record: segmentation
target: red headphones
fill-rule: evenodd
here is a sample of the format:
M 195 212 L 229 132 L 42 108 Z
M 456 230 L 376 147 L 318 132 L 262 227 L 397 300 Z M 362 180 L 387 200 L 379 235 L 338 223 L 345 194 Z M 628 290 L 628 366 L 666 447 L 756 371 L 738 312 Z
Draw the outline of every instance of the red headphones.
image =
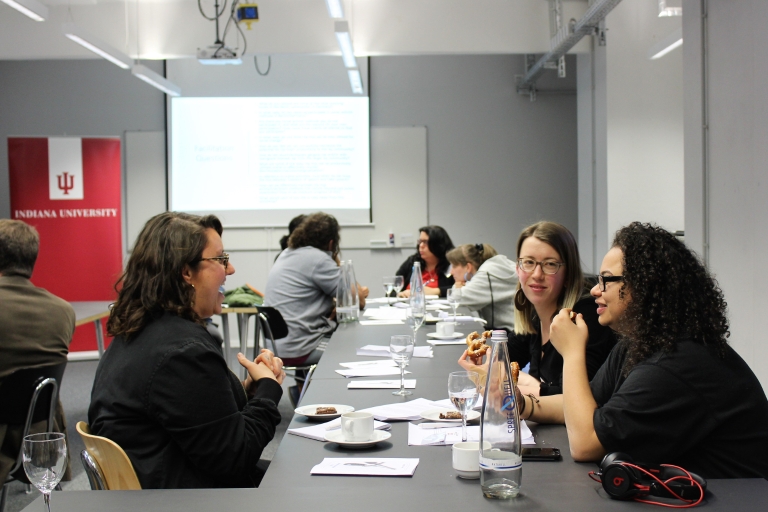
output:
M 706 489 L 706 480 L 697 475 L 677 466 L 664 464 L 658 465 L 652 465 L 636 463 L 626 453 L 614 452 L 605 456 L 600 464 L 600 471 L 588 473 L 592 479 L 601 482 L 604 489 L 611 498 L 621 500 L 630 500 L 675 508 L 686 508 L 695 506 L 702 502 Z M 679 500 L 686 504 L 678 505 L 643 499 L 648 495 Z

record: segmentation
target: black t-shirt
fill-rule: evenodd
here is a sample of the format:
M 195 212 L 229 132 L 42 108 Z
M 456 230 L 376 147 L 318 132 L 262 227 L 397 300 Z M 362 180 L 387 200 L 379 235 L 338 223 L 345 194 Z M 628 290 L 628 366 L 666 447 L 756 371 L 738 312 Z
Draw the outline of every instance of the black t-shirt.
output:
M 530 363 L 529 375 L 541 380 L 540 394 L 544 396 L 558 394 L 562 394 L 562 381 L 563 359 L 552 344 L 548 343 L 542 346 L 542 337 L 539 333 L 523 335 L 509 333 L 508 349 L 511 361 L 517 361 L 521 368 Z M 599 324 L 596 305 L 592 297 L 583 297 L 574 306 L 572 311 L 582 314 L 589 331 L 589 337 L 586 352 L 587 373 L 589 380 L 595 375 L 606 359 L 616 343 L 616 337 L 612 330 Z
M 594 426 L 598 438 L 608 452 L 620 451 L 629 455 L 637 462 L 674 464 L 707 478 L 727 478 L 768 477 L 768 401 L 759 381 L 744 360 L 728 345 L 724 360 L 712 348 L 689 341 L 680 341 L 672 353 L 657 353 L 635 367 L 625 379 L 622 375 L 626 351 L 622 343 L 618 344 L 590 384 L 598 407 L 594 414 Z

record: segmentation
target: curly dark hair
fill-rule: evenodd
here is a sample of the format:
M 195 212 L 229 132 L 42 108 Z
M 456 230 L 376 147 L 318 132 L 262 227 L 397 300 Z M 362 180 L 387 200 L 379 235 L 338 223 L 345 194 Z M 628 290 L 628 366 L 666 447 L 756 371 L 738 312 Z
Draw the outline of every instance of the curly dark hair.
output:
M 436 269 L 439 274 L 446 274 L 450 264 L 445 254 L 454 248 L 454 245 L 446 230 L 440 226 L 435 225 L 420 227 L 419 232 L 427 233 L 428 239 L 427 245 L 430 252 L 438 258 L 438 263 Z M 419 255 L 418 249 L 416 255 L 420 263 L 423 271 L 426 267 L 426 263 Z
M 125 270 L 115 285 L 118 297 L 110 313 L 106 328 L 110 336 L 122 335 L 128 338 L 142 330 L 151 320 L 168 312 L 205 326 L 204 320 L 193 310 L 194 288 L 183 279 L 182 272 L 186 266 L 197 268 L 208 240 L 205 230 L 211 228 L 221 235 L 223 230 L 220 220 L 213 215 L 199 216 L 176 212 L 167 212 L 155 216 L 146 223 L 137 239 Z
M 340 227 L 335 217 L 329 214 L 322 212 L 317 212 L 307 216 L 289 237 L 288 246 L 293 249 L 309 246 L 325 251 L 329 250 L 329 242 L 333 242 L 330 250 L 334 259 L 338 256 L 340 249 L 339 245 L 340 241 Z
M 291 220 L 288 226 L 288 234 L 282 237 L 279 242 L 281 250 L 285 250 L 288 246 L 288 241 L 291 235 L 295 230 L 303 221 L 307 216 L 304 214 L 300 214 Z
M 727 305 L 717 282 L 694 253 L 670 232 L 651 224 L 635 222 L 617 231 L 612 245 L 623 252 L 623 283 L 620 291 L 621 297 L 628 292 L 632 296 L 624 315 L 622 332 L 627 348 L 627 357 L 624 370 L 626 374 L 639 363 L 659 351 L 672 352 L 678 341 L 687 340 L 713 347 L 723 356 L 729 335 L 726 311 Z

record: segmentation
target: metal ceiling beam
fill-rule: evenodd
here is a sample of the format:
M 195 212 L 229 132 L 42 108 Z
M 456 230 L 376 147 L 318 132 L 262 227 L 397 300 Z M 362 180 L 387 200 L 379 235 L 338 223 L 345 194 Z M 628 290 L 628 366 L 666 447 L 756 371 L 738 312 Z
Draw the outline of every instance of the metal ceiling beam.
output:
M 546 69 L 545 65 L 550 62 L 554 63 L 563 56 L 585 36 L 599 31 L 602 38 L 604 35 L 600 29 L 602 22 L 607 15 L 621 0 L 596 0 L 588 8 L 580 20 L 562 26 L 551 40 L 551 50 L 543 56 L 532 66 L 527 71 L 525 75 L 517 84 L 517 92 L 521 94 L 529 94 L 535 99 L 535 83 Z

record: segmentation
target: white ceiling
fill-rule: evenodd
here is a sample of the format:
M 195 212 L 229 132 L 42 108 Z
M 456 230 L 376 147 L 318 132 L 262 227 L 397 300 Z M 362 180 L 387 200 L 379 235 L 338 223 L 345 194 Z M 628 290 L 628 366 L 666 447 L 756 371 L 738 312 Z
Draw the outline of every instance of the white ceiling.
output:
M 492 54 L 543 53 L 549 50 L 549 2 L 545 0 L 342 0 L 352 34 L 355 53 L 360 56 L 424 54 Z M 35 22 L 0 2 L 0 59 L 61 59 L 98 57 L 62 36 L 62 23 L 73 23 L 134 58 L 150 59 L 194 57 L 197 49 L 212 44 L 215 39 L 214 25 L 199 13 L 197 0 L 41 0 L 49 9 L 49 16 L 46 22 Z M 249 31 L 245 30 L 249 54 L 339 54 L 334 32 L 334 21 L 328 15 L 324 0 L 255 0 L 259 7 L 260 21 Z M 564 5 L 565 20 L 578 19 L 587 7 L 587 0 L 565 0 Z M 229 47 L 242 47 L 233 28 L 225 41 Z M 207 14 L 213 13 L 213 0 L 201 0 Z M 583 40 L 573 51 L 587 51 Z

